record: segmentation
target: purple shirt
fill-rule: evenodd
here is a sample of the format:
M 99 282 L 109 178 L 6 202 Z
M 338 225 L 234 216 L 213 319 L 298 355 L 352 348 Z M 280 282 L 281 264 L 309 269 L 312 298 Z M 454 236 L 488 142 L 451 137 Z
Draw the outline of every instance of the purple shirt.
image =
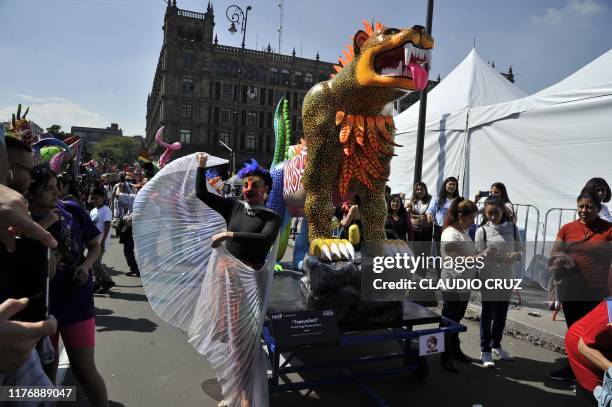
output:
M 95 239 L 100 233 L 97 228 L 83 208 L 74 202 L 58 201 L 58 207 L 61 217 L 60 221 L 51 226 L 49 230 L 58 242 L 57 253 L 60 257 L 56 273 L 50 284 L 50 313 L 56 317 L 60 326 L 82 321 L 92 318 L 95 314 L 93 296 L 93 282 L 91 270 L 87 282 L 81 285 L 74 279 L 74 271 L 83 261 L 87 242 Z

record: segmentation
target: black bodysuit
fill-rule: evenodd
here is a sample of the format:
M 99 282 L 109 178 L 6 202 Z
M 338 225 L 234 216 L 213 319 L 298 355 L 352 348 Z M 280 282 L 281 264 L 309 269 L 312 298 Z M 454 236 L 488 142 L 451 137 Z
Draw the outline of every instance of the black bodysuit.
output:
M 236 199 L 224 198 L 208 191 L 206 185 L 205 168 L 198 168 L 196 179 L 196 194 L 199 199 L 222 216 L 226 220 L 227 230 L 233 232 L 233 238 L 226 241 L 226 248 L 233 256 L 256 269 L 263 265 L 266 257 L 279 232 L 281 221 L 280 216 L 264 206 L 255 205 L 250 207 L 249 214 L 244 203 Z

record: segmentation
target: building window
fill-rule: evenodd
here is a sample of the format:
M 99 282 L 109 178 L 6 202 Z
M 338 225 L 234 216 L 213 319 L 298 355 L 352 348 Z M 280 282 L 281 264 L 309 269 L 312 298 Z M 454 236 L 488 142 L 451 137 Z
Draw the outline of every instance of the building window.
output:
M 269 83 L 276 84 L 278 84 L 279 74 L 278 75 L 278 70 L 275 68 L 270 68 L 268 75 L 268 79 Z
M 289 86 L 290 84 L 290 75 L 289 70 L 285 69 L 283 69 L 282 68 L 280 77 L 281 83 L 282 85 Z
M 222 92 L 223 98 L 226 99 L 231 99 L 233 95 L 233 90 L 234 86 L 232 84 L 228 83 L 223 83 Z
M 252 152 L 256 150 L 256 135 L 252 133 L 248 133 L 246 139 L 246 150 L 250 152 Z
M 179 115 L 181 119 L 191 119 L 192 117 L 192 104 L 180 104 Z
M 273 89 L 269 89 L 268 92 L 268 103 L 270 106 L 274 106 L 274 91 Z
M 294 73 L 294 85 L 300 87 L 304 86 L 303 85 L 303 75 L 300 71 Z
M 255 112 L 249 111 L 247 115 L 247 125 L 249 126 L 253 126 L 253 127 L 257 126 L 257 112 Z
M 262 88 L 260 94 L 260 105 L 265 105 L 266 93 L 266 89 L 264 88 Z
M 271 112 L 269 112 L 267 113 L 266 128 L 271 129 L 273 127 L 272 124 L 272 118 L 273 116 Z
M 220 100 L 220 95 L 221 85 L 219 82 L 215 82 L 214 87 L 214 99 L 216 100 Z
M 194 92 L 194 81 L 191 79 L 182 79 L 181 82 L 181 89 L 182 93 L 187 94 L 193 94 Z
M 221 110 L 221 123 L 230 123 L 231 121 L 231 109 L 229 108 L 225 108 Z
M 193 68 L 194 64 L 194 56 L 193 52 L 189 51 L 185 51 L 183 54 L 183 67 L 186 68 Z
M 230 133 L 226 131 L 221 131 L 219 135 L 219 140 L 229 146 L 230 140 Z
M 191 130 L 185 129 L 181 129 L 180 132 L 180 142 L 186 144 L 190 144 L 191 142 Z
M 310 88 L 313 84 L 313 74 L 311 73 L 306 73 L 304 77 L 304 86 L 308 88 Z
M 259 128 L 264 128 L 265 120 L 265 112 L 260 112 L 259 115 Z

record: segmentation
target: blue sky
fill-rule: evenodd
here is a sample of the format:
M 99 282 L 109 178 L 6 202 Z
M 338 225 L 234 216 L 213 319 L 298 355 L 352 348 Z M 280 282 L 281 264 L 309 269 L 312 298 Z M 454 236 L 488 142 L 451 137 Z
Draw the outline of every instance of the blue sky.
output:
M 68 130 L 71 125 L 105 127 L 117 122 L 127 135 L 144 134 L 146 97 L 150 91 L 162 40 L 162 28 L 165 0 L 0 0 L 0 120 L 8 120 L 19 102 L 32 107 L 29 117 L 45 128 L 56 122 Z M 557 82 L 612 48 L 612 2 L 605 0 L 435 0 L 433 33 L 436 43 L 433 59 L 433 78 L 439 73 L 443 79 L 469 52 L 476 36 L 476 49 L 483 59 L 494 61 L 497 68 L 505 72 L 511 63 L 516 77 L 516 84 L 527 93 L 533 93 Z M 285 0 L 282 52 L 289 55 L 294 46 L 298 55 L 313 59 L 318 50 L 323 60 L 336 61 L 342 47 L 360 27 L 362 18 L 379 20 L 387 26 L 425 25 L 426 0 L 395 0 L 373 1 L 349 0 Z M 239 46 L 241 37 L 227 33 L 226 8 L 231 4 L 254 7 L 249 14 L 246 46 L 250 48 L 278 47 L 279 0 L 253 0 L 249 3 L 215 0 L 215 30 L 221 44 Z M 176 0 L 179 8 L 204 12 L 208 0 Z

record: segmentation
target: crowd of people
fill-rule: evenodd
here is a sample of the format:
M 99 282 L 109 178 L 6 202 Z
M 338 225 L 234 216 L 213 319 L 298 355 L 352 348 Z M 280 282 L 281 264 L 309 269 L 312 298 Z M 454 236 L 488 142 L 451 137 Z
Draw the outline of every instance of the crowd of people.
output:
M 93 406 L 108 406 L 107 387 L 95 364 L 95 320 L 94 293 L 105 294 L 115 285 L 102 260 L 114 225 L 124 247 L 124 253 L 132 276 L 140 275 L 134 256 L 134 245 L 131 233 L 132 205 L 137 191 L 144 183 L 132 184 L 124 177 L 114 185 L 102 175 L 80 174 L 75 178 L 70 172 L 53 172 L 48 164 L 36 164 L 32 148 L 17 137 L 6 135 L 0 144 L 0 226 L 0 256 L 3 269 L 0 275 L 0 384 L 4 386 L 14 385 L 49 386 L 55 383 L 58 366 L 61 339 L 75 377 Z M 19 253 L 23 248 L 17 243 L 26 238 L 38 240 L 50 250 L 48 261 L 49 288 L 48 293 L 48 319 L 39 321 L 21 322 L 18 315 L 32 300 L 11 298 L 23 279 L 20 274 L 27 265 L 17 263 L 17 259 L 27 258 L 29 253 Z
M 16 270 L 3 271 L 0 282 L 0 377 L 2 385 L 55 383 L 60 335 L 74 374 L 93 406 L 108 405 L 106 385 L 95 364 L 95 324 L 94 293 L 107 294 L 115 284 L 103 260 L 113 228 L 123 248 L 130 275 L 139 277 L 140 273 L 135 257 L 132 230 L 132 209 L 136 194 L 146 180 L 139 182 L 130 174 L 121 174 L 117 181 L 105 176 L 80 175 L 75 177 L 66 172 L 55 173 L 46 165 L 34 165 L 32 149 L 18 139 L 6 136 L 6 160 L 1 165 L 0 234 L 2 259 L 11 259 L 17 233 L 36 239 L 52 250 L 50 274 L 49 319 L 32 322 L 12 321 L 11 317 L 27 306 L 28 299 L 10 299 L 10 288 Z M 577 199 L 578 219 L 565 225 L 559 230 L 548 265 L 567 323 L 566 347 L 569 363 L 561 369 L 550 373 L 551 378 L 563 380 L 576 379 L 578 397 L 583 405 L 593 405 L 592 390 L 602 382 L 603 372 L 612 366 L 612 334 L 607 301 L 611 287 L 610 269 L 612 254 L 612 217 L 606 204 L 611 197 L 610 187 L 603 178 L 593 178 L 587 182 Z M 445 258 L 484 258 L 488 265 L 486 275 L 472 276 L 479 278 L 511 278 L 523 251 L 516 211 L 502 182 L 496 182 L 486 191 L 479 191 L 472 200 L 460 196 L 458 179 L 447 177 L 434 197 L 424 182 L 415 183 L 412 194 L 387 194 L 386 238 L 407 241 L 415 253 L 428 256 L 434 252 Z M 280 228 L 280 219 L 263 206 L 272 182 L 267 173 L 255 168 L 244 174 L 243 201 L 221 197 L 203 189 L 207 156 L 200 154 L 199 161 L 197 197 L 225 217 L 229 230 L 213 237 L 213 247 L 227 241 L 227 250 L 255 270 L 260 267 Z M 491 297 L 483 291 L 480 321 L 480 361 L 486 367 L 494 367 L 498 360 L 512 360 L 513 356 L 501 345 L 512 291 L 506 290 Z M 349 239 L 358 251 L 363 238 L 363 225 L 359 211 L 360 197 L 356 196 L 335 209 L 339 237 Z M 471 292 L 451 289 L 441 291 L 443 316 L 458 323 L 465 315 Z M 440 362 L 448 371 L 458 372 L 453 361 L 472 362 L 462 350 L 459 334 L 451 334 Z M 445 279 L 468 278 L 442 266 L 435 277 Z M 474 224 L 479 213 L 483 217 L 479 225 Z M 48 341 L 54 351 L 51 358 L 48 353 Z
M 565 316 L 567 326 L 566 347 L 569 363 L 559 369 L 549 373 L 549 377 L 556 380 L 577 380 L 577 400 L 581 406 L 597 406 L 592 390 L 602 383 L 604 373 L 612 366 L 612 301 L 609 308 L 606 300 L 612 291 L 612 217 L 606 204 L 612 197 L 610 186 L 603 178 L 593 178 L 587 182 L 577 197 L 577 219 L 562 226 L 558 232 L 548 263 L 552 284 Z M 459 196 L 457 178 L 450 177 L 445 179 L 437 196 L 431 196 L 423 182 L 416 183 L 411 197 L 401 194 L 388 196 L 388 211 L 386 225 L 387 238 L 409 241 L 415 254 L 430 255 L 433 247 L 444 258 L 470 258 L 481 256 L 485 258 L 487 266 L 479 275 L 464 273 L 460 277 L 455 270 L 442 268 L 437 276 L 444 279 L 469 278 L 512 278 L 514 274 L 514 263 L 520 261 L 523 245 L 517 225 L 517 215 L 504 184 L 500 182 L 492 184 L 489 191 L 479 191 L 473 201 Z M 495 359 L 510 361 L 513 357 L 501 344 L 509 307 L 512 290 L 498 291 L 482 290 L 482 303 L 480 319 L 480 361 L 486 367 L 495 367 Z M 458 322 L 464 317 L 471 294 L 469 290 L 442 290 L 442 316 Z M 457 372 L 453 359 L 465 362 L 473 361 L 461 349 L 458 334 L 451 334 L 446 349 L 440 360 L 447 371 Z M 482 214 L 482 222 L 475 226 L 475 218 Z M 480 209 L 477 204 L 483 197 L 485 202 Z

